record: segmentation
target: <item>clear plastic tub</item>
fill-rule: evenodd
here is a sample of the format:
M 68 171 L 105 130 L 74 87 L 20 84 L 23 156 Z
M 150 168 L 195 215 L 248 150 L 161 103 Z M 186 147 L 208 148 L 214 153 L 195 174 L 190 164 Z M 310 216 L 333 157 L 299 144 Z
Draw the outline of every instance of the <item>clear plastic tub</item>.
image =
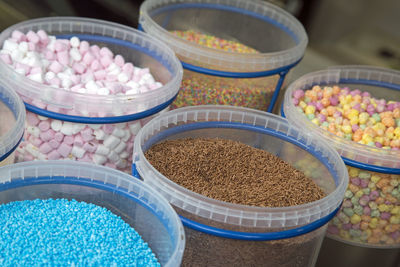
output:
M 235 0 L 231 1 L 205 0 L 147 0 L 141 5 L 139 22 L 141 29 L 172 47 L 178 57 L 182 62 L 185 71 L 181 90 L 172 107 L 178 107 L 203 104 L 218 104 L 242 106 L 271 112 L 287 73 L 294 66 L 299 62 L 303 55 L 308 41 L 306 33 L 300 22 L 287 12 L 269 3 L 258 1 Z M 224 39 L 241 43 L 257 50 L 257 54 L 230 52 L 216 49 L 185 40 L 170 33 L 176 30 L 183 31 L 192 30 Z
M 311 137 L 288 124 L 286 120 L 272 114 L 245 108 L 208 105 L 182 108 L 167 112 L 153 119 L 139 132 L 134 145 L 134 175 L 139 175 L 147 184 L 156 189 L 164 195 L 181 216 L 185 228 L 187 240 L 183 261 L 183 266 L 265 266 L 314 266 L 326 228 L 326 223 L 333 217 L 341 203 L 348 181 L 348 176 L 344 165 L 338 154 L 321 140 Z M 302 205 L 279 208 L 266 208 L 234 204 L 211 199 L 183 188 L 170 180 L 157 171 L 144 156 L 144 152 L 154 144 L 164 140 L 182 138 L 186 137 L 217 137 L 239 141 L 248 145 L 265 150 L 279 157 L 303 172 L 310 177 L 323 189 L 327 196 L 320 200 Z
M 133 139 L 137 132 L 151 116 L 169 107 L 178 92 L 182 76 L 182 67 L 172 50 L 159 41 L 144 33 L 128 27 L 114 23 L 92 19 L 69 17 L 53 17 L 30 20 L 11 26 L 0 34 L 0 46 L 15 29 L 25 33 L 30 30 L 37 31 L 41 29 L 58 38 L 70 38 L 74 36 L 87 41 L 92 45 L 96 44 L 101 47 L 105 46 L 115 53 L 123 56 L 127 62 L 131 62 L 136 66 L 143 68 L 148 67 L 155 79 L 164 85 L 160 88 L 143 93 L 131 95 L 91 95 L 68 91 L 60 88 L 56 88 L 33 81 L 18 73 L 8 65 L 0 60 L 0 80 L 19 94 L 25 103 L 28 113 L 26 130 L 27 135 L 19 150 L 19 160 L 68 158 L 93 162 L 128 171 L 131 160 L 129 158 L 133 144 Z M 63 153 L 59 155 L 55 152 L 67 136 L 75 137 L 86 130 L 85 143 L 89 143 L 86 147 L 84 155 L 78 147 L 74 151 L 80 153 Z M 60 131 L 60 122 L 68 129 L 57 137 L 57 141 L 49 149 L 47 133 L 43 139 L 37 125 L 44 120 L 44 125 L 58 124 L 56 132 L 52 126 L 53 134 Z M 112 149 L 94 158 L 94 153 L 89 152 L 102 145 L 104 140 L 112 135 L 120 139 L 120 147 L 112 153 Z M 67 146 L 75 146 L 75 141 L 68 137 Z M 46 143 L 46 153 L 41 153 L 39 147 Z M 101 133 L 95 134 L 95 130 L 106 132 L 105 136 Z M 119 134 L 113 133 L 114 128 L 119 129 Z M 81 137 L 78 142 L 82 146 Z
M 16 93 L 7 85 L 0 81 L 0 166 L 14 163 L 15 157 L 14 152 L 17 147 L 21 141 L 24 133 L 25 113 L 26 115 L 25 108 L 22 101 Z
M 335 135 L 312 123 L 296 107 L 292 101 L 293 92 L 298 89 L 304 90 L 311 89 L 312 85 L 348 87 L 352 90 L 357 89 L 369 92 L 374 98 L 398 101 L 400 97 L 400 72 L 386 69 L 363 66 L 339 66 L 307 74 L 292 83 L 286 91 L 283 106 L 283 113 L 291 123 L 300 127 L 306 131 L 323 138 L 338 151 L 347 166 L 349 173 L 350 182 L 345 197 L 343 207 L 330 224 L 327 233 L 328 237 L 356 246 L 362 246 L 370 248 L 396 248 L 393 253 L 397 253 L 400 245 L 400 151 L 385 149 L 364 145 Z M 351 219 L 354 214 L 360 216 L 362 221 Z M 371 195 L 373 191 L 377 191 L 377 198 Z M 357 186 L 354 181 L 363 181 L 363 183 Z M 365 204 L 359 201 L 364 196 Z M 382 216 L 382 212 L 390 217 Z
M 68 161 L 36 161 L 13 164 L 0 168 L 0 203 L 6 203 L 14 201 L 54 198 L 53 199 L 63 198 L 92 203 L 106 208 L 119 216 L 136 230 L 153 251 L 162 266 L 180 266 L 185 244 L 185 238 L 183 226 L 177 215 L 165 199 L 157 192 L 142 182 L 124 173 L 104 167 L 91 164 Z

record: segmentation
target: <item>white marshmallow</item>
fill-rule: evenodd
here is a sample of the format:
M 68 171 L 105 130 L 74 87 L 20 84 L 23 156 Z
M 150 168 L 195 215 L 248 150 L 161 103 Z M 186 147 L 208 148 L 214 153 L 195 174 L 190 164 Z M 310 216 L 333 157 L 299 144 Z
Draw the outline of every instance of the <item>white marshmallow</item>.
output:
M 37 157 L 39 154 L 40 153 L 36 147 L 29 143 L 28 143 L 25 148 L 25 150 L 29 153 L 35 158 L 37 158 Z
M 121 141 L 118 137 L 112 135 L 108 136 L 104 141 L 103 144 L 110 149 L 114 149 L 120 142 Z
M 3 49 L 6 50 L 11 51 L 18 50 L 18 44 L 15 42 L 11 40 L 5 40 L 3 44 Z
M 131 136 L 131 134 L 129 130 L 124 130 L 125 134 L 124 137 L 121 138 L 122 141 L 127 142 Z
M 97 130 L 101 128 L 103 126 L 100 124 L 88 124 L 88 126 L 94 130 Z
M 89 81 L 85 84 L 85 88 L 86 88 L 88 94 L 97 94 L 99 89 L 99 86 L 92 80 L 90 81 Z
M 47 82 L 48 82 L 56 77 L 56 74 L 53 72 L 50 71 L 46 73 L 44 77 Z
M 139 93 L 139 90 L 137 89 L 130 89 L 132 90 L 127 90 L 125 94 L 127 95 L 131 95 Z
M 118 73 L 118 78 L 117 76 L 118 81 L 122 83 L 126 83 L 129 79 L 129 77 L 126 73 L 122 72 L 119 74 Z
M 23 41 L 19 43 L 18 48 L 21 52 L 25 54 L 26 53 L 28 52 L 28 43 L 24 41 Z
M 86 124 L 82 124 L 76 123 L 72 125 L 72 134 L 74 135 L 78 133 L 83 130 L 86 126 Z
M 90 74 L 84 76 L 83 79 L 81 77 L 81 83 L 85 83 L 85 84 L 90 81 L 93 81 L 94 80 L 94 76 L 91 72 Z
M 48 117 L 43 116 L 39 115 L 36 117 L 40 120 L 48 120 Z
M 74 36 L 70 39 L 70 43 L 71 47 L 72 47 L 76 48 L 80 46 L 80 39 L 78 37 Z
M 72 48 L 69 53 L 71 57 L 74 61 L 80 61 L 82 59 L 82 55 L 81 54 L 77 48 Z
M 114 148 L 114 152 L 118 153 L 118 154 L 122 152 L 127 146 L 128 145 L 124 142 L 122 141 L 117 145 L 118 146 Z
M 115 128 L 114 129 L 112 133 L 112 135 L 117 136 L 115 137 L 121 138 L 125 136 L 125 133 L 123 129 Z
M 24 54 L 20 51 L 18 49 L 16 50 L 11 51 L 11 55 L 10 53 L 12 59 L 15 63 L 15 61 L 21 62 L 24 58 Z
M 116 163 L 115 161 L 116 167 L 121 169 L 126 168 L 126 167 L 128 163 L 125 159 L 119 159 Z
M 117 162 L 120 158 L 116 152 L 112 151 L 107 155 L 107 158 L 112 162 Z
M 106 133 L 102 130 L 100 129 L 96 129 L 93 133 L 95 137 L 96 140 L 103 140 L 107 137 Z
M 26 73 L 25 69 L 19 68 L 20 69 L 15 69 L 16 72 L 23 75 L 26 75 Z
M 69 122 L 64 122 L 60 130 L 60 132 L 64 134 L 65 135 L 73 135 L 73 125 L 75 125 Z
M 107 160 L 108 159 L 104 156 L 102 155 L 95 154 L 92 159 L 94 163 L 100 165 L 104 164 Z
M 26 126 L 26 131 L 30 134 L 38 138 L 40 134 L 40 132 L 41 132 L 39 128 L 34 126 L 28 126 L 27 128 Z
M 55 52 L 55 48 L 56 38 L 53 36 L 49 36 L 50 41 L 49 42 L 47 46 L 47 50 L 48 49 L 53 52 Z
M 115 124 L 115 127 L 119 129 L 123 129 L 126 128 L 127 123 L 117 123 L 119 124 Z
M 63 123 L 59 120 L 53 120 L 51 123 L 51 130 L 52 128 L 55 132 L 59 132 L 61 129 L 63 125 Z
M 132 134 L 136 136 L 139 131 L 140 131 L 141 127 L 140 122 L 137 122 L 130 124 L 129 127 L 131 134 Z
M 86 94 L 86 91 L 88 91 L 84 88 L 80 88 L 76 91 L 79 93 Z
M 35 74 L 31 74 L 26 77 L 34 81 L 41 83 L 43 83 L 43 74 L 41 73 L 37 73 Z
M 138 89 L 140 87 L 138 83 L 133 81 L 129 81 L 126 85 L 132 88 L 133 89 Z
M 113 62 L 107 67 L 106 71 L 109 72 L 110 72 L 116 69 L 120 69 L 118 65 Z
M 77 158 L 82 158 L 84 155 L 86 151 L 82 148 L 77 146 L 73 146 L 72 151 L 71 149 L 71 154 Z
M 125 159 L 129 157 L 129 153 L 126 151 L 124 151 L 120 154 L 119 155 L 121 159 Z
M 39 152 L 38 156 L 37 154 L 37 159 L 40 160 L 47 160 L 47 155 L 45 155 Z
M 62 89 L 63 88 L 69 89 L 72 85 L 73 84 L 71 80 L 68 78 L 64 79 L 62 79 L 61 82 Z
M 110 149 L 107 147 L 103 145 L 98 145 L 96 150 L 95 153 L 97 155 L 101 155 L 106 156 L 110 153 Z

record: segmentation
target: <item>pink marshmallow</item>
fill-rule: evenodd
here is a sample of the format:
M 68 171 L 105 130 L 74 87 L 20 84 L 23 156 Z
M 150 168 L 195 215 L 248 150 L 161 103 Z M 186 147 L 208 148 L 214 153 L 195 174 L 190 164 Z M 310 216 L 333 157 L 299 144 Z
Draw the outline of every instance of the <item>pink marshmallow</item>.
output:
M 31 69 L 32 68 L 28 65 L 21 63 L 17 62 L 15 66 L 17 70 L 18 69 L 24 69 L 24 70 L 26 74 L 30 73 Z
M 57 59 L 59 63 L 65 66 L 69 64 L 69 61 L 70 57 L 68 51 L 61 51 L 57 53 Z
M 106 81 L 111 82 L 117 81 L 117 76 L 116 75 L 108 74 L 106 77 Z
M 70 79 L 74 85 L 79 84 L 81 80 L 81 77 L 78 75 L 72 75 L 70 78 Z
M 96 45 L 92 45 L 90 48 L 90 50 L 96 58 L 100 58 L 101 57 L 100 52 L 100 47 Z
M 102 66 L 100 62 L 96 59 L 94 60 L 93 60 L 90 66 L 90 69 L 94 71 L 96 71 L 102 68 Z
M 13 61 L 12 60 L 11 56 L 8 54 L 0 54 L 0 57 L 3 61 L 4 62 L 7 64 L 11 65 Z
M 30 136 L 28 139 L 29 142 L 36 147 L 38 147 L 44 142 L 39 138 L 37 138 L 33 136 Z
M 48 120 L 44 120 L 40 122 L 38 126 L 39 129 L 43 132 L 48 131 L 46 130 L 50 129 L 50 122 L 49 124 Z
M 17 42 L 25 41 L 27 40 L 25 34 L 17 30 L 15 30 L 11 33 L 13 34 L 11 35 L 13 39 L 17 40 Z
M 134 69 L 134 67 L 132 63 L 125 63 L 123 67 L 122 66 L 122 71 L 127 74 L 130 75 L 133 73 Z
M 104 164 L 106 165 L 104 166 L 114 169 L 116 169 L 116 165 L 113 163 L 108 162 Z
M 64 141 L 57 149 L 56 151 L 63 157 L 66 158 L 70 153 L 72 149 L 72 146 L 67 144 Z
M 75 62 L 72 67 L 75 72 L 79 74 L 81 74 L 85 72 L 85 70 L 86 70 L 84 65 L 80 63 L 76 62 Z
M 45 142 L 44 143 L 40 145 L 39 150 L 42 154 L 47 154 L 54 149 L 53 148 L 53 147 L 48 144 L 50 143 Z
M 83 145 L 83 149 L 90 153 L 94 153 L 97 149 L 97 145 L 96 143 L 92 143 L 88 142 L 90 143 L 86 143 Z
M 81 147 L 84 146 L 85 143 L 84 142 L 81 135 L 79 134 L 75 136 L 73 144 L 75 146 Z
M 26 115 L 26 119 L 27 123 L 31 126 L 35 126 L 38 125 L 40 121 L 34 113 L 29 112 L 28 111 Z
M 34 159 L 34 158 L 31 154 L 27 153 L 25 153 L 23 157 L 23 161 L 33 161 Z
M 61 83 L 61 80 L 57 77 L 56 77 L 51 80 L 49 82 L 50 85 L 55 85 L 56 87 L 60 87 Z
M 58 141 L 54 139 L 52 141 L 51 139 L 48 143 L 53 149 L 57 149 L 60 145 L 61 143 Z
M 63 40 L 56 40 L 55 45 L 54 43 L 54 48 L 56 52 L 66 51 L 68 49 L 68 45 L 63 42 Z
M 55 132 L 51 129 L 46 130 L 48 131 L 42 132 L 40 133 L 39 136 L 42 141 L 47 142 L 53 139 L 54 139 Z
M 83 57 L 82 62 L 86 64 L 87 66 L 90 65 L 91 65 L 91 63 L 95 60 L 95 56 L 90 52 L 87 52 Z
M 44 45 L 47 45 L 49 43 L 49 39 L 47 33 L 43 30 L 39 30 L 37 33 L 38 37 L 40 38 L 40 42 Z
M 38 35 L 34 32 L 33 31 L 29 31 L 26 35 L 28 41 L 33 43 L 36 44 L 40 41 L 40 39 Z
M 138 73 L 141 77 L 142 76 L 145 74 L 151 73 L 150 72 L 149 68 L 142 68 L 144 69 L 140 69 Z
M 112 57 L 108 56 L 102 56 L 100 60 L 101 65 L 105 68 L 107 68 L 113 61 Z
M 35 51 L 36 49 L 36 44 L 32 42 L 28 42 L 28 50 L 31 51 Z
M 88 50 L 89 52 L 89 43 L 86 41 L 81 41 L 80 43 L 79 50 L 81 54 L 85 54 Z
M 94 139 L 94 137 L 92 133 L 93 133 L 93 130 L 90 128 L 88 127 L 86 128 L 82 131 L 81 132 L 82 139 L 86 142 L 90 141 Z
M 114 63 L 120 67 L 123 67 L 125 63 L 125 62 L 124 58 L 120 55 L 116 55 L 114 59 Z
M 29 74 L 35 74 L 42 73 L 43 72 L 41 67 L 34 67 L 30 70 Z
M 94 71 L 94 76 L 96 80 L 101 80 L 105 79 L 107 74 L 105 70 L 101 69 L 102 70 L 99 70 L 95 72 Z
M 53 51 L 47 50 L 44 52 L 44 55 L 47 60 L 51 61 L 55 60 L 56 56 L 56 55 Z
M 65 144 L 72 145 L 74 142 L 74 137 L 72 136 L 65 136 L 64 139 L 63 143 Z
M 114 132 L 115 126 L 111 124 L 106 124 L 102 126 L 103 131 L 107 134 L 109 135 L 112 134 L 113 130 Z
M 80 89 L 83 87 L 82 84 L 78 84 L 74 86 L 69 89 L 73 92 L 79 92 L 79 88 Z
M 56 150 L 51 151 L 48 155 L 47 154 L 49 160 L 57 160 L 61 158 L 61 157 L 60 153 Z
M 55 61 L 54 61 L 50 64 L 49 69 L 49 70 L 55 73 L 58 73 L 63 70 L 63 66 L 59 63 L 61 62 Z
M 84 162 L 92 163 L 92 158 L 87 153 L 80 159 L 79 160 L 79 161 Z
M 99 52 L 99 54 L 103 57 L 108 57 L 112 58 L 113 57 L 113 53 L 112 52 L 109 48 L 105 47 L 102 47 Z
M 62 142 L 64 138 L 64 136 L 61 132 L 57 132 L 56 134 L 55 132 L 54 139 L 55 140 L 59 142 Z

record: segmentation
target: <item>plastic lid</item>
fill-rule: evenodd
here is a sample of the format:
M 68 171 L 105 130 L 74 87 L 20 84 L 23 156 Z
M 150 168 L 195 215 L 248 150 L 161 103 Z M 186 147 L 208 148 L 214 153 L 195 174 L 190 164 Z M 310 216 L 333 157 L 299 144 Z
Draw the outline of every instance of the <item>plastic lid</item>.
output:
M 22 138 L 24 131 L 24 127 L 26 112 L 23 103 L 16 93 L 1 81 L 0 82 L 0 162 L 6 158 L 18 145 Z M 10 123 L 11 125 L 9 130 L 5 131 Z
M 292 83 L 287 89 L 285 94 L 283 107 L 285 115 L 288 121 L 310 133 L 321 137 L 328 141 L 338 152 L 345 160 L 347 164 L 350 159 L 350 163 L 363 163 L 353 166 L 383 172 L 400 173 L 400 151 L 384 149 L 365 145 L 339 137 L 327 131 L 312 123 L 304 114 L 299 112 L 292 101 L 293 92 L 298 89 L 305 90 L 310 89 L 315 85 L 347 85 L 356 89 L 363 85 L 368 85 L 373 86 L 371 96 L 382 94 L 385 90 L 389 94 L 395 90 L 400 91 L 400 72 L 392 70 L 366 66 L 338 66 L 304 75 Z M 383 168 L 379 169 L 373 167 L 383 167 L 390 168 L 391 170 Z
M 10 66 L 0 60 L 0 79 L 18 92 L 26 103 L 31 103 L 40 108 L 46 107 L 50 110 L 64 114 L 89 117 L 104 117 L 117 116 L 140 113 L 160 105 L 174 98 L 179 90 L 183 72 L 181 65 L 172 50 L 159 41 L 144 33 L 129 27 L 114 23 L 94 19 L 71 17 L 50 17 L 30 20 L 13 25 L 2 32 L 0 36 L 0 44 L 10 37 L 14 29 L 25 33 L 31 30 L 36 31 L 40 29 L 44 30 L 49 34 L 65 38 L 76 36 L 83 40 L 87 40 L 91 44 L 98 44 L 102 46 L 113 45 L 116 49 L 115 54 L 120 53 L 129 61 L 129 55 L 144 64 L 137 67 L 149 67 L 156 80 L 160 81 L 165 85 L 160 88 L 143 93 L 131 95 L 91 95 L 68 91 L 60 88 L 56 88 L 33 81 L 18 73 Z
M 314 138 L 307 134 L 288 124 L 287 120 L 272 114 L 246 108 L 236 107 L 207 105 L 182 108 L 164 113 L 153 119 L 143 127 L 135 138 L 134 149 L 134 162 L 138 172 L 145 182 L 149 184 L 167 198 L 171 204 L 191 214 L 214 221 L 230 225 L 257 228 L 280 229 L 309 224 L 334 212 L 340 205 L 348 183 L 348 174 L 343 162 L 335 150 L 330 147 L 322 140 L 318 138 Z M 227 122 L 227 128 L 234 128 L 233 123 L 237 126 L 255 126 L 259 129 L 268 129 L 280 136 L 301 144 L 309 150 L 315 151 L 324 162 L 329 165 L 331 174 L 335 179 L 335 185 L 327 196 L 320 200 L 301 205 L 289 207 L 256 207 L 229 203 L 209 198 L 189 190 L 171 181 L 152 166 L 145 157 L 143 149 L 150 137 L 154 137 L 166 130 L 181 126 L 189 127 L 199 125 L 199 122 Z
M 218 0 L 146 0 L 141 4 L 139 21 L 144 31 L 168 44 L 179 56 L 211 66 L 215 66 L 219 69 L 232 69 L 244 71 L 253 71 L 270 70 L 291 64 L 299 60 L 304 54 L 308 41 L 307 35 L 302 25 L 297 19 L 287 12 L 278 7 L 266 2 L 257 1 L 239 0 L 222 1 Z M 267 27 L 279 29 L 281 33 L 288 34 L 294 44 L 289 48 L 283 48 L 278 51 L 254 54 L 243 54 L 230 52 L 214 49 L 199 45 L 176 36 L 171 33 L 153 19 L 153 14 L 165 11 L 177 10 L 183 8 L 201 8 L 229 11 L 237 14 L 241 14 L 243 18 L 248 17 L 253 17 L 263 21 L 260 34 L 268 34 L 266 30 Z M 217 28 L 217 24 L 226 23 L 218 14 L 214 17 L 210 17 L 206 25 L 213 25 Z M 271 34 L 270 38 L 271 42 L 279 40 Z M 167 19 L 175 13 L 167 14 Z M 242 29 L 247 31 L 248 24 Z M 229 15 L 226 16 L 225 20 L 230 20 Z M 185 24 L 185 18 L 182 18 L 182 24 Z M 236 28 L 236 34 L 240 29 Z
M 185 244 L 184 230 L 181 222 L 176 213 L 168 203 L 166 199 L 153 189 L 138 179 L 134 179 L 129 175 L 113 169 L 96 165 L 66 160 L 59 160 L 55 161 L 38 161 L 24 162 L 5 166 L 0 168 L 0 184 L 17 182 L 29 178 L 31 179 L 50 178 L 55 181 L 59 178 L 61 184 L 67 179 L 79 181 L 85 179 L 95 182 L 113 186 L 113 190 L 121 190 L 130 194 L 152 209 L 154 214 L 162 221 L 166 222 L 169 234 L 175 238 L 174 250 L 170 255 L 169 261 L 162 266 L 179 266 L 182 258 Z M 25 186 L 30 184 L 24 183 Z

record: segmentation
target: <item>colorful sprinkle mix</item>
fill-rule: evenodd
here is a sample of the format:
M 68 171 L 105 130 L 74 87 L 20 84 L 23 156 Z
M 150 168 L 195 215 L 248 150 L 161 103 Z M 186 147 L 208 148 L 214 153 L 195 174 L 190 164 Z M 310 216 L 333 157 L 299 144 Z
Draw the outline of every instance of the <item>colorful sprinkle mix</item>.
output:
M 0 205 L 0 249 L 0 266 L 41 266 L 46 265 L 59 266 L 160 266 L 151 250 L 135 230 L 120 218 L 104 208 L 95 205 L 73 200 L 59 199 L 17 201 Z

